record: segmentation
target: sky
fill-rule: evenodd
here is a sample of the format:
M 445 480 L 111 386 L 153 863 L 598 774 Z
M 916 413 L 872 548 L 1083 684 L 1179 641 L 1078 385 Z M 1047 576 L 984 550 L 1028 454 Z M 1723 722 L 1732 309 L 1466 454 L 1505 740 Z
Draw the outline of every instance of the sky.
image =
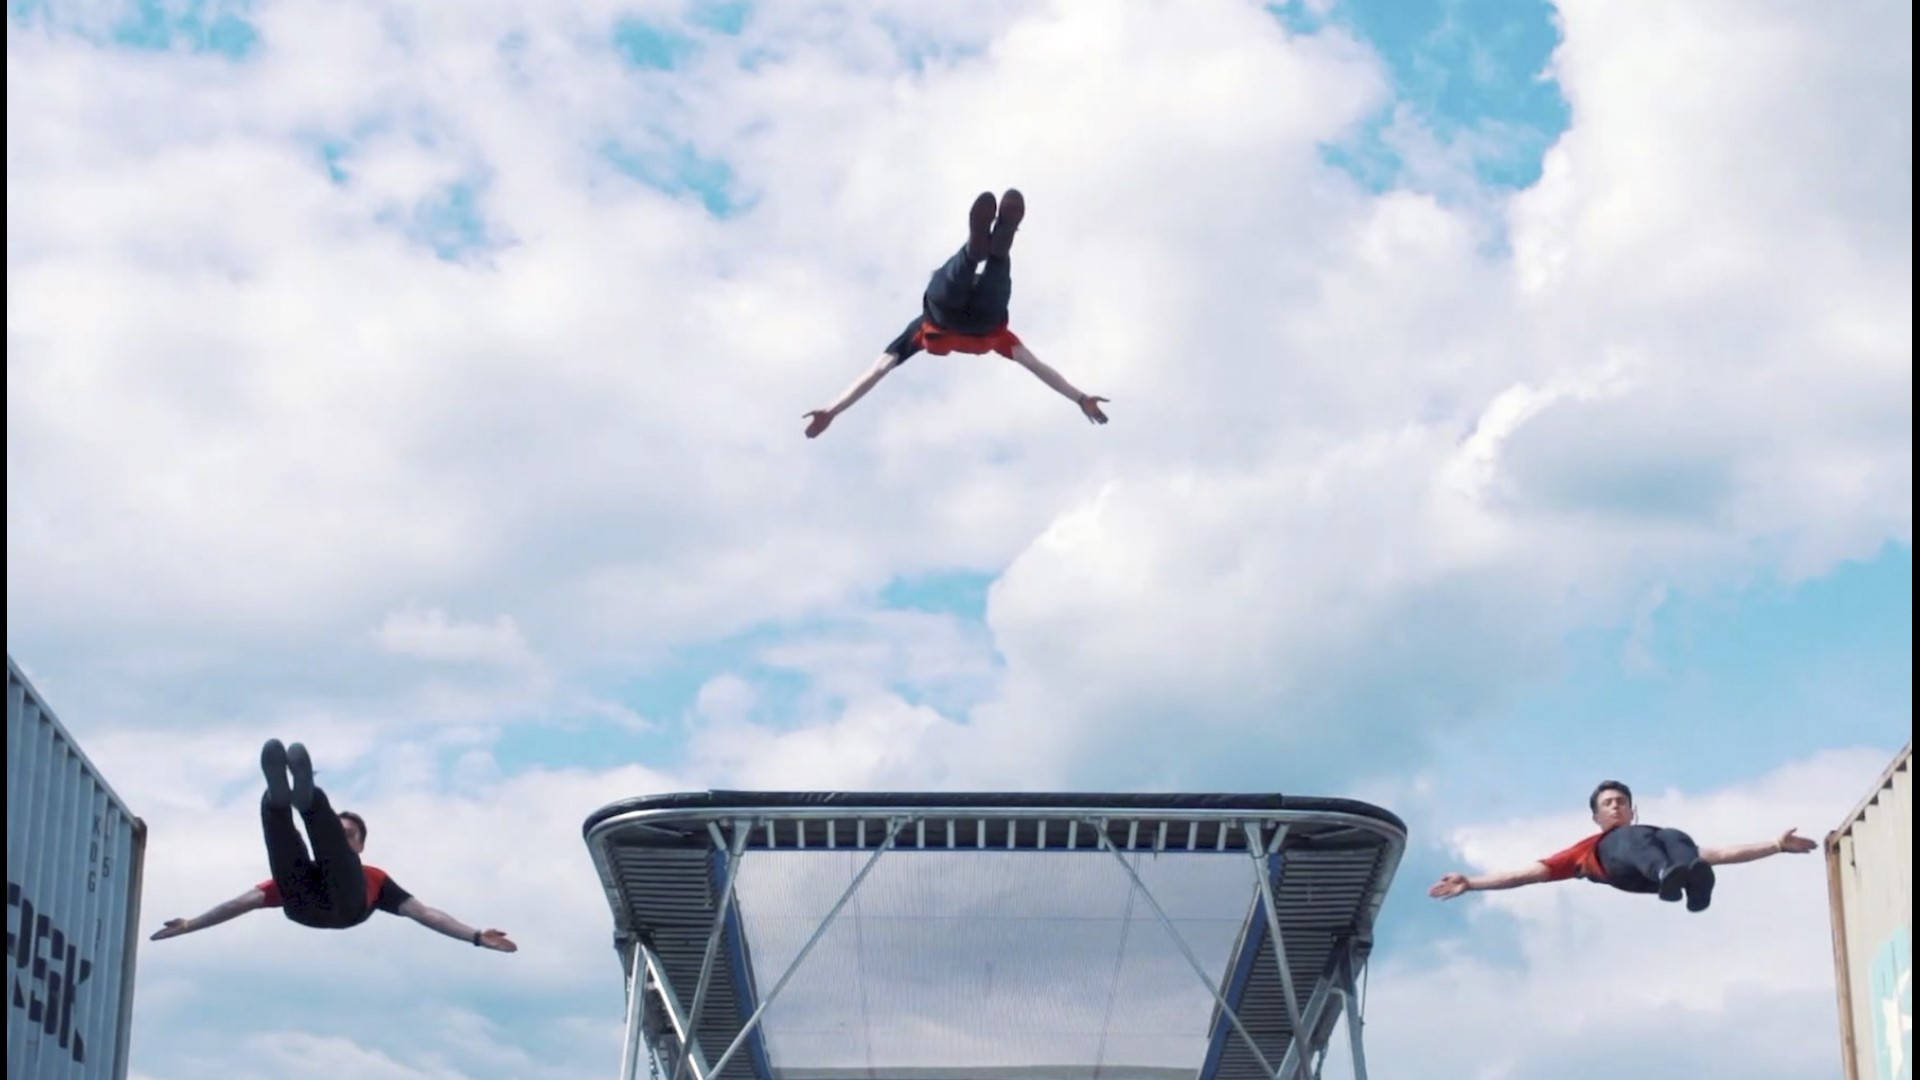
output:
M 617 1069 L 623 1001 L 607 909 L 578 830 L 591 810 L 625 796 L 696 788 L 1271 791 L 1368 799 L 1402 816 L 1410 835 L 1370 969 L 1366 1034 L 1376 1076 L 1826 1078 L 1840 1073 L 1823 868 L 1816 855 L 1731 867 L 1704 917 L 1579 883 L 1431 901 L 1439 873 L 1523 864 L 1584 835 L 1587 791 L 1603 776 L 1633 783 L 1643 814 L 1721 844 L 1832 830 L 1912 733 L 1912 6 L 1894 3 L 1417 0 L 838 2 L 223 0 L 9 0 L 7 51 L 7 648 L 151 832 L 143 921 L 197 913 L 266 876 L 255 813 L 262 739 L 304 740 L 331 795 L 369 820 L 367 857 L 428 903 L 515 935 L 517 955 L 475 951 L 383 915 L 345 935 L 311 933 L 269 913 L 140 949 L 135 1077 L 567 1078 Z M 915 357 L 812 442 L 800 414 L 828 404 L 917 310 L 926 274 L 958 245 L 972 196 L 1017 185 L 1029 202 L 1014 254 L 1013 325 L 1038 356 L 1111 404 L 1100 428 L 1022 370 L 991 357 Z

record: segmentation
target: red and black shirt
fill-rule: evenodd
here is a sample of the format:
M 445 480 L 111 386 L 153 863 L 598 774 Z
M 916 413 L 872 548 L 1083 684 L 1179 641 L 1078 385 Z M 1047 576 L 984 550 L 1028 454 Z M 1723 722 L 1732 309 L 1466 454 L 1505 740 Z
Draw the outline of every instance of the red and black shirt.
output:
M 952 352 L 980 355 L 997 353 L 1009 359 L 1013 358 L 1013 349 L 1022 343 L 1005 323 L 981 334 L 964 333 L 941 326 L 923 315 L 915 320 L 884 350 L 899 363 L 923 349 L 933 355 L 945 355 Z
M 401 907 L 412 895 L 397 883 L 383 870 L 375 866 L 363 864 L 362 869 L 366 885 L 368 910 L 375 909 L 398 915 Z M 282 907 L 285 901 L 278 883 L 270 879 L 258 884 L 258 888 L 265 894 L 265 907 Z
M 1548 881 L 1557 881 L 1577 877 L 1597 882 L 1607 882 L 1607 875 L 1598 855 L 1598 846 L 1605 833 L 1601 832 L 1586 838 L 1565 849 L 1540 860 L 1548 869 Z

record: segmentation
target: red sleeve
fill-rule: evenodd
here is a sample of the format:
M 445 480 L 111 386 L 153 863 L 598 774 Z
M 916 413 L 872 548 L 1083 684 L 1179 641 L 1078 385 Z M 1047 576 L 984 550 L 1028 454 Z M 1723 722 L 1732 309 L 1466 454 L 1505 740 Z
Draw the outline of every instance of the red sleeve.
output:
M 265 907 L 278 907 L 283 906 L 283 899 L 278 884 L 273 880 L 269 879 L 255 886 L 265 894 Z
M 1587 861 L 1592 850 L 1597 844 L 1598 836 L 1584 839 L 1570 847 L 1539 860 L 1548 868 L 1548 881 L 1559 881 L 1575 877 L 1580 874 L 1583 862 Z

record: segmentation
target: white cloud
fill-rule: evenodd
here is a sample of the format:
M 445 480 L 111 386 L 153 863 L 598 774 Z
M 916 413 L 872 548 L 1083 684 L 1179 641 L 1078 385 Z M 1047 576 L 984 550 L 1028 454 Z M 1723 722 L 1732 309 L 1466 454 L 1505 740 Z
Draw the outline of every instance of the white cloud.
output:
M 471 661 L 510 666 L 522 666 L 533 662 L 533 656 L 516 622 L 511 616 L 501 615 L 489 622 L 468 622 L 451 619 L 440 609 L 408 609 L 390 613 L 373 633 L 377 643 L 386 651 L 399 655 L 438 661 Z

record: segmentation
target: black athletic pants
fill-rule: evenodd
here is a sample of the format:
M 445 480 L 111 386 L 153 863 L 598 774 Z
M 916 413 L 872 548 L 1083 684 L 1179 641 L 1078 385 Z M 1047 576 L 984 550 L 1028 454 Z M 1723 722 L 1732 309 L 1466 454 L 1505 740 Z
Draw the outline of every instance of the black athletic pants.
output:
M 294 824 L 292 809 L 270 807 L 263 796 L 261 811 L 264 837 L 272 876 L 281 891 L 286 917 L 304 925 L 322 928 L 346 928 L 360 923 L 370 912 L 361 860 L 348 843 L 342 823 L 322 790 L 314 788 L 312 804 L 302 814 L 312 846 L 312 855 Z
M 1010 256 L 989 256 L 984 267 L 976 276 L 975 263 L 964 246 L 932 275 L 925 296 L 927 313 L 936 324 L 948 330 L 965 334 L 983 334 L 1008 323 L 1011 291 Z
M 1657 893 L 1659 874 L 1669 867 L 1689 865 L 1700 857 L 1698 847 L 1686 833 L 1674 829 L 1635 824 L 1613 828 L 1601 838 L 1597 850 L 1599 860 L 1607 875 L 1608 883 L 1621 890 L 1639 893 Z

